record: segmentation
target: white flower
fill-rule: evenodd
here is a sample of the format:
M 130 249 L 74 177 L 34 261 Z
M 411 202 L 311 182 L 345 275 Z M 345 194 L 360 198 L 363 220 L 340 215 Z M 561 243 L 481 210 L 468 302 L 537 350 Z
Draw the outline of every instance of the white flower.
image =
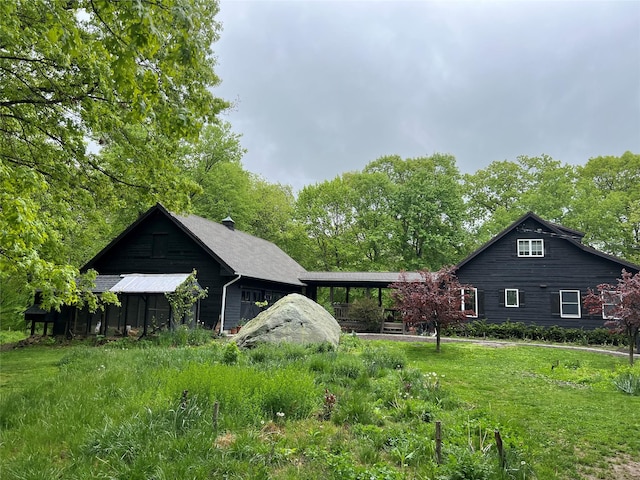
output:
M 277 416 L 281 418 L 285 416 L 284 412 L 277 412 L 276 415 Z

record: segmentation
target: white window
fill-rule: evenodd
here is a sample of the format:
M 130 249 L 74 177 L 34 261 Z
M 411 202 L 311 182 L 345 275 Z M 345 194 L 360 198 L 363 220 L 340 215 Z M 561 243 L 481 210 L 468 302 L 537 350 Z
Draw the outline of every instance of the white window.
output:
M 619 318 L 614 315 L 614 310 L 621 300 L 621 297 L 619 293 L 614 291 L 603 291 L 601 295 L 602 301 L 602 319 L 615 319 Z
M 462 301 L 461 302 L 461 311 L 468 311 L 466 316 L 472 318 L 478 318 L 478 301 L 477 288 L 471 288 L 469 289 L 462 289 L 461 292 Z
M 544 257 L 544 243 L 542 239 L 518 239 L 518 257 Z
M 560 290 L 560 316 L 564 318 L 581 318 L 580 295 L 580 290 Z
M 505 306 L 508 307 L 519 307 L 519 290 L 517 289 L 505 289 Z

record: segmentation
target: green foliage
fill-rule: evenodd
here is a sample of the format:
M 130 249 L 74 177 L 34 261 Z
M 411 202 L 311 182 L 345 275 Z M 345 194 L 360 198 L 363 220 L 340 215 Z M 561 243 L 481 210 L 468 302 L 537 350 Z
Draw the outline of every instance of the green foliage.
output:
M 198 283 L 196 276 L 198 272 L 194 269 L 184 282 L 177 287 L 174 292 L 164 294 L 170 304 L 173 318 L 175 323 L 184 323 L 188 325 L 192 324 L 194 313 L 194 306 L 200 300 L 207 297 L 208 293 L 208 289 L 202 289 Z
M 485 478 L 490 480 L 578 478 L 586 469 L 604 465 L 603 459 L 622 452 L 635 460 L 640 442 L 634 429 L 640 411 L 637 396 L 627 396 L 617 409 L 629 421 L 611 423 L 611 405 L 620 395 L 612 381 L 625 372 L 637 372 L 613 357 L 593 353 L 525 347 L 494 348 L 468 344 L 451 344 L 445 353 L 436 355 L 430 345 L 352 340 L 331 351 L 295 346 L 238 351 L 236 363 L 226 364 L 224 358 L 228 343 L 220 339 L 203 347 L 173 348 L 124 339 L 99 347 L 77 345 L 65 348 L 35 348 L 1 352 L 0 389 L 0 468 L 9 478 L 56 476 L 60 478 L 270 478 L 389 479 L 412 478 Z M 444 464 L 435 464 L 435 424 L 442 421 Z M 498 427 L 504 442 L 504 464 L 501 468 L 493 434 Z M 373 358 L 389 358 L 374 371 L 369 368 Z M 550 365 L 560 356 L 559 366 L 551 370 Z M 403 368 L 397 368 L 396 358 L 402 357 Z M 602 470 L 602 479 L 612 472 Z
M 396 156 L 383 157 L 367 165 L 363 171 L 347 173 L 332 180 L 304 188 L 299 194 L 296 205 L 296 219 L 304 228 L 309 236 L 314 254 L 307 257 L 315 263 L 306 266 L 311 269 L 332 270 L 370 270 L 374 271 L 422 268 L 426 265 L 436 268 L 445 263 L 452 263 L 459 257 L 463 243 L 462 228 L 463 204 L 458 172 L 453 156 L 435 154 L 430 156 L 404 160 Z
M 566 328 L 557 326 L 545 327 L 517 322 L 490 323 L 485 320 L 478 320 L 462 325 L 447 327 L 442 334 L 450 336 L 503 339 L 511 339 L 563 343 L 574 343 L 582 345 L 599 345 L 628 346 L 628 340 L 625 335 L 612 332 L 604 327 L 590 330 L 585 330 L 581 328 Z
M 240 355 L 240 350 L 235 342 L 228 342 L 224 348 L 223 358 L 223 362 L 228 365 L 232 365 L 238 362 Z
M 607 253 L 618 256 L 637 263 L 639 259 L 637 250 L 640 228 L 640 191 L 639 187 L 640 155 L 625 151 L 620 157 L 606 156 L 589 159 L 584 166 L 573 166 L 553 159 L 545 154 L 539 157 L 518 156 L 515 161 L 496 161 L 472 174 L 465 175 L 463 179 L 464 194 L 467 210 L 466 219 L 470 232 L 475 238 L 475 244 L 469 246 L 476 247 L 487 241 L 527 211 L 532 211 L 547 220 L 585 232 L 584 242 Z
M 355 300 L 349 304 L 349 317 L 351 320 L 361 322 L 365 324 L 365 331 L 378 332 L 380 331 L 380 326 L 383 319 L 383 311 L 376 300 L 370 297 L 364 297 Z
M 619 390 L 627 394 L 636 396 L 640 396 L 640 372 L 637 368 L 635 372 L 631 368 L 626 371 L 619 373 L 613 380 L 613 382 L 618 389 Z
M 27 291 L 43 289 L 45 305 L 57 307 L 62 303 L 74 303 L 78 295 L 77 268 L 95 249 L 96 237 L 101 243 L 112 234 L 113 212 L 125 210 L 133 217 L 160 199 L 170 208 L 185 209 L 198 186 L 185 176 L 176 160 L 182 142 L 196 139 L 203 124 L 212 121 L 227 104 L 213 96 L 210 89 L 219 82 L 213 70 L 214 59 L 211 47 L 218 36 L 219 25 L 214 20 L 218 7 L 214 0 L 189 0 L 114 2 L 103 0 L 52 1 L 36 0 L 27 2 L 3 2 L 0 6 L 0 69 L 4 74 L 0 87 L 0 211 L 0 271 L 23 284 Z

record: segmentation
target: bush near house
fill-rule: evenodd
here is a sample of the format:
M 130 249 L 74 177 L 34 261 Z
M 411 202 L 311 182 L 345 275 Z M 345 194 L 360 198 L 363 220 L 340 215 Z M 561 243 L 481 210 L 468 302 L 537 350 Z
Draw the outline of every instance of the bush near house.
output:
M 614 333 L 605 328 L 599 328 L 591 330 L 586 330 L 579 328 L 565 328 L 557 326 L 545 327 L 532 324 L 528 325 L 522 322 L 513 322 L 507 321 L 503 323 L 490 323 L 484 320 L 479 320 L 460 325 L 447 328 L 443 334 L 447 336 L 526 340 L 559 343 L 575 343 L 583 345 L 599 345 L 628 346 L 628 340 L 624 334 Z

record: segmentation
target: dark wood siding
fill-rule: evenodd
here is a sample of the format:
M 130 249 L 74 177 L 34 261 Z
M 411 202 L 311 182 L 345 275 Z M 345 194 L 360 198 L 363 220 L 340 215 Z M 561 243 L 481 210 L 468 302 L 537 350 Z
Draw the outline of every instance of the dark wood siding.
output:
M 227 294 L 224 330 L 228 330 L 238 325 L 240 320 L 241 294 L 241 287 L 236 283 L 227 288 Z
M 216 325 L 221 312 L 222 294 L 222 286 L 233 278 L 231 272 L 227 272 L 201 247 L 161 212 L 156 212 L 135 228 L 104 255 L 97 260 L 92 267 L 101 274 L 120 274 L 135 273 L 150 274 L 173 273 L 190 273 L 193 269 L 197 269 L 197 278 L 200 285 L 208 289 L 209 295 L 201 301 L 200 319 L 210 328 Z
M 472 285 L 484 291 L 484 317 L 488 322 L 500 323 L 506 321 L 532 323 L 543 326 L 558 326 L 590 329 L 603 326 L 603 320 L 600 315 L 590 315 L 583 308 L 581 318 L 561 318 L 559 311 L 559 290 L 578 290 L 583 297 L 589 288 L 595 289 L 599 283 L 616 283 L 616 279 L 620 277 L 623 266 L 616 262 L 585 251 L 563 238 L 554 234 L 533 219 L 529 219 L 523 230 L 514 229 L 460 268 L 457 274 L 462 283 Z M 518 239 L 544 239 L 545 257 L 518 257 L 517 247 Z M 526 297 L 526 302 L 519 307 L 508 308 L 504 304 L 504 289 L 519 289 L 521 301 Z

